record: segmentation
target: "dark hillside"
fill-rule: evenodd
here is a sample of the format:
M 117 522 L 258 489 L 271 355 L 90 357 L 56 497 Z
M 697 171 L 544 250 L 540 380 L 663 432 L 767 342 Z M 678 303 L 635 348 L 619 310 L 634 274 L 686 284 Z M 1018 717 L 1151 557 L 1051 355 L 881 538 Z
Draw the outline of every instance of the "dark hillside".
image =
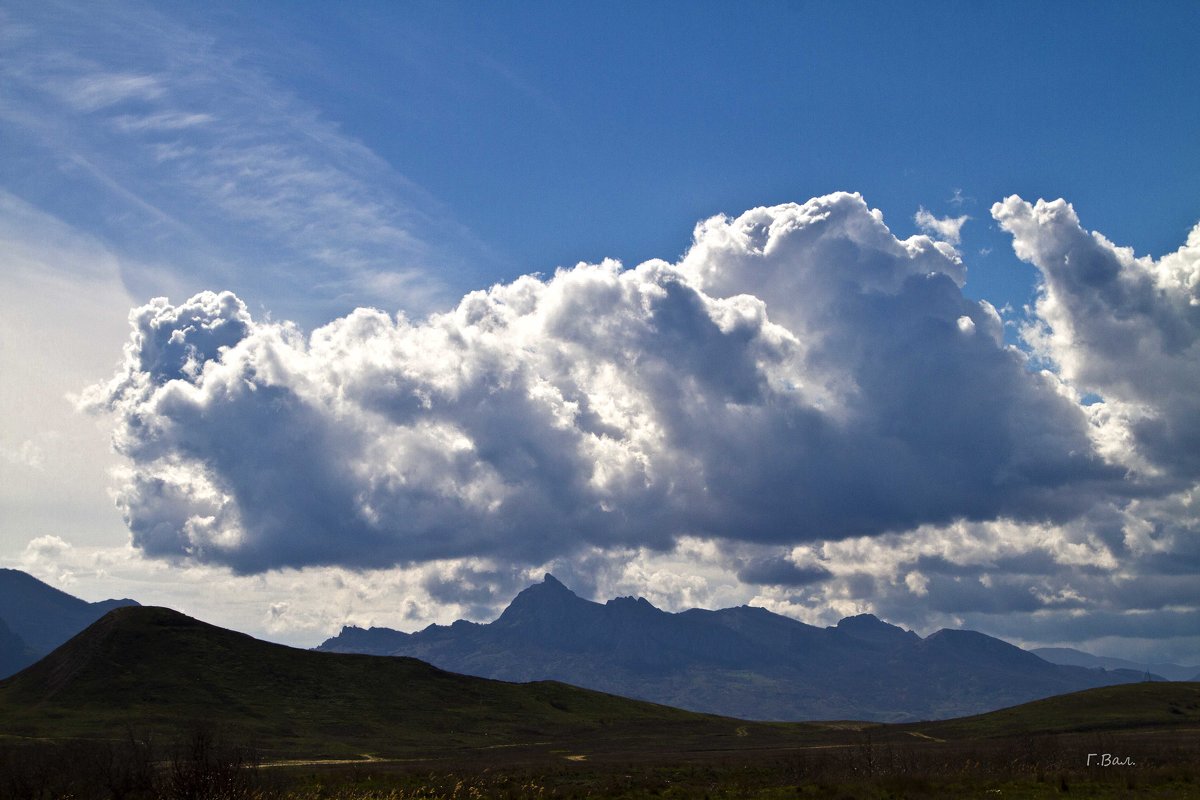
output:
M 749 733 L 768 730 L 768 726 L 746 726 L 736 721 L 706 716 L 549 682 L 520 685 L 448 673 L 412 658 L 322 653 L 275 645 L 209 625 L 166 608 L 132 607 L 113 611 L 36 665 L 0 684 L 0 732 L 42 736 L 107 736 L 129 724 L 171 734 L 197 722 L 226 727 L 281 752 L 356 753 L 367 751 L 410 754 L 466 748 L 516 746 L 552 739 L 587 741 L 596 748 L 611 740 L 625 747 L 645 739 L 666 739 L 698 747 L 745 746 Z
M 943 738 L 973 738 L 1051 734 L 1104 732 L 1182 728 L 1194 728 L 1200 724 L 1200 683 L 1170 682 L 1141 682 L 1092 689 L 1048 698 L 976 716 L 910 726 Z

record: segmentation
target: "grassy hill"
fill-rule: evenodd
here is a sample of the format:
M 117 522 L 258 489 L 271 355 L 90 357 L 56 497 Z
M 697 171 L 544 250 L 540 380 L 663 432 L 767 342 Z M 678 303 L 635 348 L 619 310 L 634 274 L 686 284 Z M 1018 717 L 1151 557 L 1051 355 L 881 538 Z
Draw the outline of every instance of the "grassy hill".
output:
M 1144 682 L 1086 690 L 1044 699 L 980 715 L 926 724 L 903 726 L 943 738 L 975 738 L 1045 734 L 1140 730 L 1179 727 L 1195 727 L 1200 725 L 1200 683 L 1164 682 Z
M 0 734 L 57 738 L 112 736 L 130 725 L 172 736 L 197 723 L 226 728 L 270 753 L 349 754 L 371 752 L 387 756 L 411 756 L 472 748 L 496 748 L 570 741 L 603 750 L 610 743 L 636 749 L 638 741 L 669 742 L 682 748 L 721 749 L 764 739 L 801 735 L 808 728 L 746 724 L 549 682 L 517 684 L 450 674 L 415 659 L 313 652 L 268 643 L 203 623 L 166 608 L 133 607 L 116 609 L 40 662 L 0 684 Z

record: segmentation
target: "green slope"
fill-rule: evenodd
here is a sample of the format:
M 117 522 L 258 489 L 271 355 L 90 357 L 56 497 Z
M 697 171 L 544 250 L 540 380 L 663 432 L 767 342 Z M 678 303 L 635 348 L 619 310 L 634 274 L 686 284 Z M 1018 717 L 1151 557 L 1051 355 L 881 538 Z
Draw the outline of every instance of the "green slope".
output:
M 1032 733 L 1057 733 L 1193 727 L 1200 725 L 1200 683 L 1166 682 L 1145 682 L 1092 689 L 1044 699 L 980 715 L 944 721 L 903 726 L 943 738 L 974 738 L 1025 735 Z
M 175 736 L 198 722 L 223 728 L 266 751 L 282 753 L 374 753 L 393 756 L 414 756 L 472 748 L 507 747 L 559 741 L 602 749 L 618 742 L 622 748 L 666 740 L 682 748 L 717 749 L 749 745 L 748 731 L 775 739 L 777 726 L 751 725 L 548 682 L 516 684 L 451 674 L 414 659 L 315 652 L 271 644 L 200 622 L 165 608 L 137 607 L 116 609 L 37 664 L 0 684 L 0 734 L 37 737 L 108 736 L 120 734 L 127 725 Z

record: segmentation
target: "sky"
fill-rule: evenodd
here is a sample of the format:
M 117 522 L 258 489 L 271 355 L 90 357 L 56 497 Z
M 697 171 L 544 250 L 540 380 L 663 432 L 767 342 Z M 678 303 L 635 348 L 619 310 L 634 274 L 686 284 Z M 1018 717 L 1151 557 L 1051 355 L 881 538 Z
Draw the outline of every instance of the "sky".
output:
M 349 623 L 415 630 L 433 622 L 491 619 L 516 592 L 549 570 L 585 597 L 642 595 L 666 610 L 755 604 L 819 625 L 865 611 L 922 633 L 965 626 L 1027 645 L 1062 645 L 1128 658 L 1200 664 L 1200 121 L 1199 7 L 1192 3 L 758 3 L 356 3 L 0 3 L 0 561 L 89 600 L 128 596 L 277 641 L 311 647 Z

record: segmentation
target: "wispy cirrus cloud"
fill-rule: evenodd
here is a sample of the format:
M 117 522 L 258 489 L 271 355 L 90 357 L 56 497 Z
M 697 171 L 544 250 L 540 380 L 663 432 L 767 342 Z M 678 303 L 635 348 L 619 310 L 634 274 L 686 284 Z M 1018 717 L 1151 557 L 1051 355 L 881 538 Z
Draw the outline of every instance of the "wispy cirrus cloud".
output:
M 217 120 L 213 115 L 206 113 L 165 112 L 148 116 L 123 116 L 117 117 L 112 121 L 118 128 L 127 132 L 158 131 L 175 131 L 212 123 Z M 164 151 L 156 150 L 156 155 L 161 159 Z
M 120 103 L 138 100 L 143 101 L 158 101 L 167 93 L 161 80 L 152 75 L 98 72 L 73 79 L 61 78 L 47 87 L 80 112 L 93 112 Z M 80 62 L 79 66 L 83 67 L 84 63 Z
M 18 195 L 58 182 L 96 200 L 88 207 L 46 208 L 68 220 L 190 280 L 192 292 L 216 284 L 312 325 L 362 302 L 421 313 L 450 298 L 468 265 L 467 253 L 477 256 L 484 250 L 434 199 L 278 81 L 258 69 L 237 47 L 209 32 L 194 31 L 156 8 L 131 5 L 95 11 L 78 8 L 53 14 L 34 5 L 8 15 L 18 18 L 0 60 L 0 117 L 6 122 L 9 150 L 38 154 L 30 163 L 57 163 L 56 172 L 32 174 L 18 158 L 0 172 L 0 180 Z M 162 293 L 154 274 L 129 272 L 124 278 L 137 295 Z

